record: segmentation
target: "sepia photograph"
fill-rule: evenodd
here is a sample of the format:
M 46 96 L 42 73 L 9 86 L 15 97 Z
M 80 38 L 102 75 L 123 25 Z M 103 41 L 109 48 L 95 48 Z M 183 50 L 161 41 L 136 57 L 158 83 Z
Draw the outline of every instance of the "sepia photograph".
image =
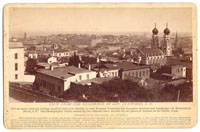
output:
M 8 15 L 9 26 L 8 27 L 9 47 L 7 60 L 9 71 L 8 76 L 9 88 L 9 103 L 42 102 L 193 102 L 193 48 L 194 44 L 193 39 L 194 34 L 193 29 L 192 7 L 143 7 L 105 7 L 67 7 L 61 8 L 51 7 L 47 8 L 43 7 L 10 7 Z

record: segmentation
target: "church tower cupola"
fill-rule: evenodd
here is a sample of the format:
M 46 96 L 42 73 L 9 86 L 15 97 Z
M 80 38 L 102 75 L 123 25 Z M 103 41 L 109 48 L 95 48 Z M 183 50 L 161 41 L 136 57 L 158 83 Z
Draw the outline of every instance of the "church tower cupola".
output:
M 153 30 L 152 31 L 153 35 L 152 33 L 152 43 L 150 47 L 153 48 L 159 48 L 160 45 L 159 44 L 158 29 L 156 28 L 156 24 L 155 22 L 155 26 Z
M 163 32 L 164 32 L 164 44 L 162 48 L 163 52 L 167 55 L 165 56 L 172 56 L 172 45 L 170 40 L 170 36 L 169 33 L 170 35 L 170 30 L 168 28 L 168 23 L 166 23 L 166 27 Z
M 165 35 L 169 35 L 170 34 L 170 30 L 168 28 L 168 23 L 166 23 L 166 27 L 163 32 L 164 32 Z
M 158 33 L 158 29 L 156 28 L 156 24 L 155 22 L 155 26 L 153 30 L 152 31 L 153 34 L 157 35 Z

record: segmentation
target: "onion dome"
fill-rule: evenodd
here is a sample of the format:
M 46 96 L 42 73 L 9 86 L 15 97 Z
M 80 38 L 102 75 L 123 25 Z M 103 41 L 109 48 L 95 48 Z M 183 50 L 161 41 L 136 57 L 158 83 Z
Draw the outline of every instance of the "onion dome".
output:
M 166 24 L 166 27 L 163 32 L 164 32 L 165 35 L 169 35 L 170 34 L 170 30 L 168 28 L 168 24 Z
M 153 34 L 157 35 L 158 33 L 158 29 L 156 28 L 156 24 L 155 22 L 155 27 L 152 31 Z
M 157 35 L 158 33 L 158 29 L 156 28 L 155 27 L 152 31 L 153 34 Z

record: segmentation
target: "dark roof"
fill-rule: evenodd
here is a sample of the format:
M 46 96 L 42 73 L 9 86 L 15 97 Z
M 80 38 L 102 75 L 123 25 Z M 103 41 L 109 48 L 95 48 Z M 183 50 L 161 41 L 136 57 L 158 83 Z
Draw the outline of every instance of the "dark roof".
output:
M 64 49 L 55 49 L 54 51 L 58 53 L 63 52 L 70 52 L 68 50 Z
M 153 56 L 160 55 L 164 55 L 164 54 L 160 49 L 154 48 L 143 48 L 138 50 L 144 55 L 147 56 Z
M 117 65 L 115 64 L 104 64 L 105 67 L 112 70 L 119 69 Z
M 23 42 L 9 42 L 9 48 L 24 48 L 23 44 L 21 43 Z
M 50 64 L 46 62 L 41 62 L 36 64 L 37 66 L 46 67 L 48 68 L 49 67 L 52 65 L 55 66 L 59 66 L 59 64 L 57 63 Z
M 54 77 L 62 79 L 67 79 L 69 77 L 73 76 L 73 74 L 85 73 L 89 72 L 93 72 L 94 71 L 90 71 L 82 68 L 78 68 L 73 66 L 67 66 L 69 67 L 55 68 L 53 70 L 47 69 L 41 69 L 36 72 L 40 73 Z
M 188 62 L 182 61 L 179 59 L 167 58 L 167 64 L 168 66 L 181 65 L 186 67 L 187 68 L 193 69 L 192 68 L 192 63 Z
M 141 65 L 143 66 L 135 64 L 131 62 L 120 62 L 122 63 L 118 63 L 117 66 L 119 69 L 128 70 L 140 69 L 144 68 L 148 68 L 150 67 L 146 66 Z

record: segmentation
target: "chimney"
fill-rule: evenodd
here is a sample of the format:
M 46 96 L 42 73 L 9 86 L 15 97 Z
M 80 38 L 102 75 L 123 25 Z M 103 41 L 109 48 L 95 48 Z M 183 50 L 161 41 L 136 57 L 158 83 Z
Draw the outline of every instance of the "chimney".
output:
M 79 62 L 78 64 L 78 68 L 81 68 L 81 64 Z
M 55 56 L 55 53 L 53 49 L 52 56 Z
M 54 68 L 51 64 L 50 69 L 52 72 L 54 69 Z
M 88 70 L 91 70 L 91 65 L 89 65 L 88 68 Z
M 24 35 L 24 39 L 26 39 L 27 38 L 26 33 L 25 31 Z

